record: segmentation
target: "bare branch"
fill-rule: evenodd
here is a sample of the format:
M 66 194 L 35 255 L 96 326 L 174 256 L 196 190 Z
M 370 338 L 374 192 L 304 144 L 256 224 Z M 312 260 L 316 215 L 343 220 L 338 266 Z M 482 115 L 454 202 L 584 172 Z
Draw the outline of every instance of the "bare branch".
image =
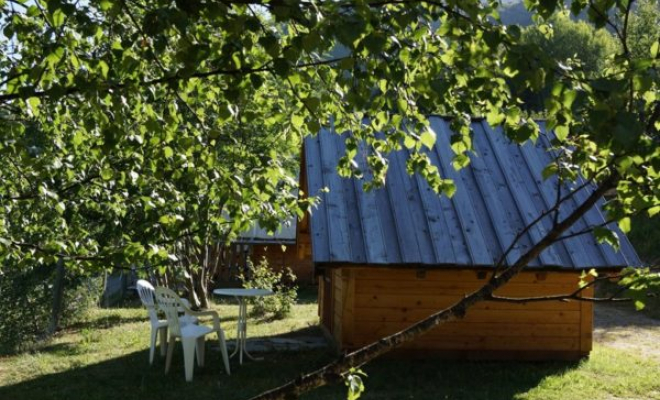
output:
M 563 197 L 558 196 L 554 206 L 543 212 L 521 230 L 517 234 L 495 265 L 495 270 L 494 275 L 498 273 L 505 264 L 506 258 L 526 233 L 546 217 L 555 212 L 555 217 L 553 223 L 553 228 L 558 225 L 558 221 L 559 209 L 562 204 L 573 197 L 576 193 L 593 184 L 593 180 L 601 173 L 607 169 L 605 168 L 598 172 L 592 177 Z
M 560 241 L 590 233 L 599 228 L 602 228 L 615 222 L 619 219 L 617 218 L 611 218 L 599 224 L 590 226 L 580 231 L 564 235 L 558 238 L 557 241 Z M 625 214 L 624 217 L 633 217 L 656 206 L 654 204 L 653 206 L 649 206 L 639 209 L 634 212 Z
M 523 303 L 553 301 L 569 301 L 596 302 L 629 302 L 634 299 L 628 298 L 620 298 L 612 296 L 608 297 L 589 297 L 566 295 L 554 295 L 552 296 L 529 297 L 523 298 L 515 298 L 496 296 L 491 296 L 488 300 L 492 301 L 512 303 Z
M 582 296 L 582 293 L 586 290 L 594 286 L 599 282 L 620 279 L 627 275 L 625 274 L 616 274 L 614 275 L 607 275 L 594 278 L 590 280 L 571 293 L 565 294 L 544 296 L 528 297 L 511 297 L 492 295 L 487 299 L 492 301 L 496 301 L 514 303 L 543 302 L 544 301 L 570 301 L 570 300 L 591 302 L 622 301 L 630 301 L 633 299 L 627 298 L 618 298 L 619 295 L 629 288 L 628 286 L 623 286 L 608 297 L 603 297 L 599 298 Z

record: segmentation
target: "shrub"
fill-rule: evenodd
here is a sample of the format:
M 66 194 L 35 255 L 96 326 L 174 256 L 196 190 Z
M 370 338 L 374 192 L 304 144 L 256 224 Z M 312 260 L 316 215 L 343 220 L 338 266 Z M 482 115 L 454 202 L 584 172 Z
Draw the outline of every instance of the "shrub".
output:
M 8 354 L 30 349 L 41 340 L 46 338 L 50 322 L 53 302 L 53 284 L 55 276 L 55 268 L 46 266 L 41 266 L 30 269 L 20 270 L 7 267 L 0 273 L 0 298 L 2 302 L 0 309 L 0 354 Z M 98 281 L 78 275 L 74 275 L 67 271 L 64 281 L 64 288 L 60 321 L 60 326 L 66 326 L 72 324 L 85 317 L 85 311 L 98 301 L 100 286 Z
M 297 287 L 295 283 L 296 278 L 291 269 L 287 267 L 277 271 L 270 268 L 265 257 L 256 265 L 249 261 L 250 272 L 248 276 L 240 275 L 239 277 L 244 288 L 259 288 L 272 290 L 275 295 L 253 298 L 248 299 L 253 307 L 252 314 L 256 316 L 262 316 L 271 313 L 275 319 L 283 319 L 291 313 L 292 307 L 295 303 L 297 298 Z

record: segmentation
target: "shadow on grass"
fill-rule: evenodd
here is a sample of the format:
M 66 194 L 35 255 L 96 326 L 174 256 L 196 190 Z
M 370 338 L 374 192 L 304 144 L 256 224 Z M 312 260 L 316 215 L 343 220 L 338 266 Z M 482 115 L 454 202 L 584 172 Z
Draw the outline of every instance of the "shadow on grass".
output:
M 148 321 L 147 316 L 131 317 L 125 317 L 118 313 L 117 314 L 103 315 L 96 317 L 89 318 L 89 319 L 72 324 L 65 329 L 68 331 L 72 331 L 88 329 L 108 329 L 124 323 L 128 323 Z
M 131 353 L 121 357 L 52 374 L 35 377 L 16 384 L 0 387 L 0 399 L 66 399 L 70 400 L 83 399 L 97 400 L 134 399 L 201 399 L 220 398 L 228 400 L 248 399 L 257 394 L 280 385 L 304 372 L 310 372 L 335 358 L 329 350 L 265 353 L 263 361 L 256 362 L 250 361 L 240 366 L 235 358 L 231 359 L 232 375 L 228 377 L 223 371 L 219 352 L 214 349 L 215 341 L 209 340 L 205 368 L 195 367 L 193 383 L 185 383 L 181 345 L 177 343 L 174 353 L 172 368 L 168 376 L 164 375 L 164 358 L 157 357 L 153 366 L 149 367 L 147 350 Z M 550 376 L 563 374 L 578 366 L 579 362 L 497 362 L 451 361 L 432 359 L 407 359 L 399 357 L 377 360 L 363 368 L 368 375 L 365 379 L 366 391 L 361 399 L 397 400 L 402 399 L 481 399 L 498 400 L 513 399 L 535 387 L 544 379 Z M 346 387 L 342 384 L 317 389 L 301 398 L 307 400 L 325 400 L 346 398 Z M 315 334 L 310 327 L 295 334 Z M 67 350 L 54 348 L 53 352 L 60 352 L 66 358 Z
M 649 289 L 644 300 L 645 306 L 643 310 L 636 310 L 635 305 L 631 302 L 625 302 L 597 303 L 596 308 L 597 324 L 605 328 L 618 327 L 625 327 L 630 325 L 652 327 L 660 325 L 660 289 Z M 596 292 L 597 296 L 604 297 L 612 296 L 620 290 L 620 287 L 614 283 L 605 281 L 596 287 Z M 632 317 L 632 321 L 630 318 L 607 318 L 597 314 L 599 309 L 603 311 L 619 313 L 625 313 Z M 647 320 L 638 317 L 643 316 L 653 319 Z M 625 292 L 622 297 L 626 297 Z
M 148 366 L 148 350 L 131 353 L 121 357 L 107 360 L 94 364 L 36 377 L 16 384 L 0 387 L 0 399 L 21 399 L 43 400 L 47 399 L 88 400 L 202 399 L 221 398 L 227 400 L 245 399 L 296 377 L 299 372 L 320 366 L 330 358 L 330 354 L 323 351 L 291 353 L 276 353 L 264 354 L 264 360 L 259 362 L 247 362 L 240 367 L 234 357 L 231 361 L 232 375 L 228 377 L 224 372 L 219 352 L 207 348 L 206 366 L 202 368 L 195 366 L 193 383 L 185 382 L 181 345 L 177 343 L 174 353 L 171 369 L 169 375 L 164 374 L 164 358 L 157 357 L 152 367 Z
M 256 335 L 252 336 L 248 335 L 248 342 L 253 340 L 257 341 L 267 339 L 297 339 L 318 338 L 323 341 L 327 341 L 324 335 L 321 327 L 317 325 L 311 325 L 306 327 L 300 328 L 296 330 L 278 334 L 274 335 L 265 335 L 260 336 Z M 328 349 L 332 346 L 328 343 Z
M 660 299 L 649 299 L 644 310 L 638 312 L 632 304 L 624 303 L 605 303 L 597 304 L 595 308 L 595 326 L 606 331 L 619 328 L 649 328 L 654 329 L 660 327 Z
M 298 293 L 297 304 L 316 304 L 318 300 L 318 286 L 314 285 L 304 286 L 299 288 Z
M 563 374 L 577 367 L 580 362 L 505 362 L 440 360 L 436 359 L 414 360 L 395 358 L 387 358 L 368 365 L 362 370 L 368 375 L 364 380 L 366 391 L 360 400 L 430 399 L 493 400 L 507 400 L 514 399 L 534 388 L 547 377 Z M 331 399 L 329 395 L 333 389 L 324 388 L 317 391 L 316 396 L 309 399 Z

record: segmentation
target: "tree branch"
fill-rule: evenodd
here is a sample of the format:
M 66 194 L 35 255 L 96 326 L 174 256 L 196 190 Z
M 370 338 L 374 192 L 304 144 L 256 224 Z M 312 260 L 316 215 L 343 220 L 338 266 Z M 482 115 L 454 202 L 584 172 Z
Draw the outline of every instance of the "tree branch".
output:
M 101 93 L 110 92 L 114 90 L 122 90 L 131 86 L 144 87 L 175 82 L 186 79 L 197 78 L 206 78 L 214 76 L 227 75 L 247 75 L 255 73 L 268 72 L 275 71 L 274 67 L 264 66 L 252 68 L 247 67 L 232 69 L 224 69 L 220 68 L 202 72 L 198 72 L 184 76 L 177 73 L 175 75 L 165 76 L 159 78 L 137 82 L 130 83 L 122 82 L 106 82 L 95 89 Z M 41 91 L 36 91 L 29 93 L 15 93 L 0 95 L 0 103 L 18 99 L 34 97 L 41 98 L 47 97 L 56 92 L 52 89 Z M 339 57 L 330 59 L 321 60 L 298 64 L 291 67 L 294 69 L 301 69 L 325 65 L 334 64 L 351 57 Z M 82 93 L 90 89 L 84 89 L 78 86 L 73 86 L 64 89 L 63 93 L 57 90 L 59 96 L 67 96 Z
M 628 288 L 628 286 L 624 286 L 615 292 L 611 296 L 600 298 L 581 296 L 582 292 L 601 281 L 624 278 L 625 274 L 616 274 L 614 275 L 605 275 L 591 280 L 574 291 L 567 294 L 545 296 L 527 297 L 511 297 L 492 295 L 487 299 L 493 301 L 516 303 L 540 302 L 547 301 L 567 301 L 571 300 L 591 302 L 620 301 L 630 301 L 633 299 L 627 298 L 618 298 L 617 296 L 619 295 Z
M 31 243 L 22 242 L 14 241 L 9 241 L 9 245 L 19 248 L 25 248 L 47 254 L 64 259 L 82 261 L 106 261 L 107 257 L 104 256 L 92 255 L 68 254 L 59 252 L 54 252 L 44 248 L 39 245 Z
M 301 376 L 294 380 L 282 386 L 253 397 L 252 400 L 279 400 L 296 398 L 301 394 L 315 388 L 341 380 L 343 374 L 352 367 L 359 367 L 373 359 L 400 346 L 405 343 L 413 340 L 422 334 L 443 323 L 464 317 L 468 309 L 475 304 L 485 300 L 524 269 L 527 264 L 537 257 L 542 251 L 548 247 L 566 230 L 581 218 L 610 189 L 614 187 L 618 178 L 613 173 L 598 185 L 596 189 L 585 201 L 558 224 L 541 240 L 511 266 L 498 275 L 494 276 L 480 289 L 468 295 L 449 308 L 439 311 L 401 331 L 350 353 L 315 371 Z
M 505 265 L 506 258 L 523 236 L 538 223 L 551 214 L 555 213 L 555 216 L 553 220 L 553 228 L 558 225 L 559 209 L 562 204 L 570 199 L 580 191 L 593 184 L 593 179 L 605 170 L 605 169 L 599 171 L 591 178 L 587 180 L 582 184 L 568 193 L 568 194 L 562 197 L 559 196 L 559 189 L 558 191 L 558 195 L 554 205 L 549 209 L 544 211 L 532 221 L 524 227 L 525 228 L 518 232 L 513 240 L 495 264 L 495 270 L 494 274 L 498 273 L 501 267 Z M 557 176 L 558 181 L 561 182 L 560 176 Z
M 91 182 L 101 176 L 98 174 L 92 174 L 79 181 L 71 183 L 71 184 L 54 192 L 59 196 L 61 196 L 77 187 Z M 26 193 L 12 195 L 5 195 L 7 196 L 0 195 L 0 201 L 7 201 L 5 200 L 16 201 L 33 200 L 39 198 L 41 194 L 34 192 Z

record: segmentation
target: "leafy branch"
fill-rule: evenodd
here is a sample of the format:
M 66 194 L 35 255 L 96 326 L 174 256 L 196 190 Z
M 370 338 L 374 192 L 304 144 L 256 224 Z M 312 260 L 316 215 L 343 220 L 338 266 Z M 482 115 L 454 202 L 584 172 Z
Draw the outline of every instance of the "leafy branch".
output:
M 100 83 L 95 87 L 85 87 L 75 86 L 67 87 L 62 90 L 58 89 L 51 89 L 40 91 L 27 91 L 19 93 L 13 93 L 0 95 L 0 103 L 32 97 L 41 98 L 52 96 L 58 97 L 84 93 L 88 91 L 93 91 L 99 94 L 125 89 L 131 87 L 145 87 L 164 84 L 168 84 L 183 80 L 188 80 L 192 78 L 205 78 L 222 75 L 246 75 L 265 72 L 273 72 L 277 70 L 273 67 L 265 65 L 257 67 L 245 67 L 230 69 L 219 68 L 183 75 L 177 72 L 176 74 L 148 80 L 135 82 L 104 82 Z M 334 64 L 351 57 L 339 57 L 335 58 L 302 63 L 291 66 L 294 69 L 302 69 L 324 65 Z

